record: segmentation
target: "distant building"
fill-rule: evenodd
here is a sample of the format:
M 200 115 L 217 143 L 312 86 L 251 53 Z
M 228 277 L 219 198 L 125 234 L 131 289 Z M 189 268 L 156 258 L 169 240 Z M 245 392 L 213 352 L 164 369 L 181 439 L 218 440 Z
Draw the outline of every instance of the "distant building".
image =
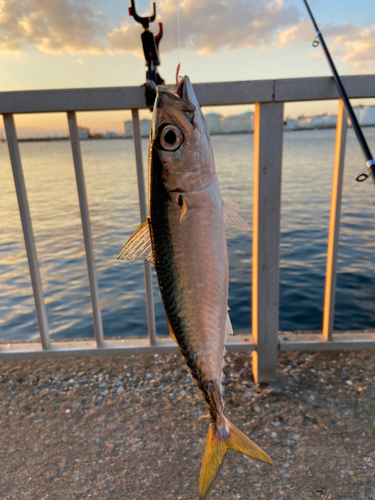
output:
M 88 139 L 89 135 L 89 128 L 82 127 L 78 126 L 78 132 L 79 138 L 80 140 L 84 140 Z
M 132 122 L 130 121 L 122 121 L 121 123 L 121 127 L 122 135 L 125 137 L 132 137 Z
M 204 116 L 208 130 L 211 135 L 220 134 L 243 133 L 253 132 L 254 128 L 254 113 L 251 111 L 238 115 L 224 117 L 217 113 L 209 113 Z M 147 119 L 140 120 L 141 137 L 149 137 L 151 126 L 151 120 Z M 122 136 L 132 138 L 132 121 L 121 121 L 121 128 Z
M 147 119 L 144 119 L 140 121 L 140 127 L 141 137 L 149 137 L 151 128 L 151 120 Z M 131 138 L 132 136 L 132 122 L 130 121 L 123 121 L 121 122 L 121 126 L 122 136 L 124 137 Z
M 209 133 L 213 135 L 221 133 L 221 123 L 222 115 L 215 113 L 210 113 L 204 116 L 208 129 Z
M 208 130 L 211 135 L 222 134 L 245 133 L 249 133 L 254 131 L 254 114 L 251 110 L 243 114 L 224 117 L 217 113 L 209 113 L 204 116 Z M 306 116 L 301 116 L 295 119 L 287 118 L 284 123 L 284 130 L 306 130 L 335 128 L 337 124 L 337 115 L 326 115 Z M 375 126 L 375 106 L 368 107 L 364 106 L 356 106 L 354 111 L 361 126 Z M 141 137 L 149 137 L 151 125 L 151 120 L 147 119 L 140 120 Z M 132 138 L 132 121 L 122 121 L 121 126 L 122 136 Z M 81 138 L 87 138 L 90 130 L 79 127 L 80 132 L 87 134 Z
M 337 115 L 325 115 L 324 118 L 324 124 L 325 128 L 335 128 L 337 124 Z
M 361 126 L 374 126 L 375 124 L 375 108 L 374 106 L 368 107 L 363 106 L 359 106 L 354 108 L 355 113 L 358 121 Z
M 112 131 L 106 131 L 108 132 L 104 132 L 103 135 L 104 138 L 109 139 L 115 138 L 117 137 L 117 133 Z
M 234 115 L 221 118 L 220 123 L 220 132 L 225 134 L 236 133 L 244 133 L 253 132 L 254 128 L 254 113 L 250 111 L 239 115 Z
M 293 119 L 287 118 L 284 124 L 284 129 L 287 130 L 297 130 L 299 127 L 299 119 Z
M 337 115 L 318 115 L 316 116 L 311 116 L 309 117 L 301 116 L 296 119 L 292 119 L 288 118 L 284 126 L 284 130 L 303 130 L 305 129 L 310 130 L 314 129 L 335 128 L 337 123 Z
M 310 129 L 323 128 L 324 126 L 324 121 L 322 116 L 313 116 L 311 117 L 301 117 L 298 119 L 299 129 Z
M 320 115 L 316 116 L 311 116 L 307 117 L 301 116 L 296 119 L 287 118 L 284 127 L 285 130 L 317 129 L 335 128 L 337 124 L 337 115 Z M 375 106 L 361 106 L 361 105 L 353 108 L 358 121 L 361 126 L 375 126 Z M 348 118 L 348 124 L 350 124 L 350 120 Z
M 122 121 L 121 124 L 121 130 L 122 136 L 129 137 L 133 136 L 132 135 L 132 122 L 130 121 Z
M 140 121 L 141 135 L 143 137 L 149 137 L 151 129 L 151 120 L 147 119 L 144 119 Z

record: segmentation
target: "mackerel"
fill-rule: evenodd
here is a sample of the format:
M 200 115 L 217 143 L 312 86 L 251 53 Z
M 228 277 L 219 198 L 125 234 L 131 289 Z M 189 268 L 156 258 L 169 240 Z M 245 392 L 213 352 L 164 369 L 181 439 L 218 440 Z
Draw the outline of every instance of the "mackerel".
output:
M 228 313 L 228 295 L 229 279 L 227 245 L 225 229 L 232 226 L 249 228 L 235 211 L 238 207 L 235 203 L 222 199 L 218 182 L 210 139 L 206 124 L 189 78 L 185 76 L 175 87 L 159 86 L 154 107 L 150 139 L 149 162 L 149 216 L 129 239 L 118 257 L 121 260 L 146 259 L 154 264 L 170 333 L 175 340 L 200 391 L 203 396 L 211 418 L 201 470 L 199 488 L 199 499 L 204 499 L 218 473 L 226 452 L 230 447 L 262 462 L 273 464 L 269 456 L 225 418 L 222 394 L 222 384 L 225 349 L 224 344 L 229 334 L 233 333 Z

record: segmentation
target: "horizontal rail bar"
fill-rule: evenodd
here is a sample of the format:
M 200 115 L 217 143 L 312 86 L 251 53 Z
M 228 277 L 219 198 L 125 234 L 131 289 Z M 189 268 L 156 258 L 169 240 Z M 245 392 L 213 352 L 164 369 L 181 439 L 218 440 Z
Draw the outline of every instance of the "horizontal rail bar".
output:
M 0 92 L 0 114 L 9 113 L 33 113 L 78 111 L 93 111 L 135 109 L 146 109 L 144 94 L 144 89 L 139 87 L 109 87 L 105 88 L 57 89 L 24 91 Z M 245 104 L 268 102 L 284 102 L 314 100 L 338 99 L 339 95 L 336 86 L 332 77 L 320 77 L 316 78 L 305 78 L 270 80 L 262 80 L 231 82 L 199 83 L 193 84 L 199 102 L 203 106 Z M 350 98 L 375 97 L 375 75 L 343 76 L 342 80 Z
M 96 347 L 96 340 L 89 339 L 53 341 L 50 350 L 44 351 L 40 342 L 16 342 L 10 343 L 0 342 L 0 360 L 19 359 L 32 359 L 74 357 L 135 355 L 179 353 L 178 347 L 170 336 L 158 336 L 158 345 L 150 346 L 148 337 L 130 337 L 118 339 L 106 339 L 103 347 Z M 313 351 L 375 349 L 375 332 L 346 332 L 333 334 L 333 341 L 326 341 L 321 333 L 301 333 L 295 334 L 281 332 L 278 336 L 279 351 L 285 351 L 306 350 Z M 230 337 L 230 342 L 225 345 L 228 352 L 239 352 L 250 353 L 256 351 L 256 344 L 251 334 L 236 334 Z
M 340 97 L 333 77 L 315 77 L 313 78 L 307 78 L 285 79 L 275 80 L 275 95 L 274 100 L 284 102 L 315 100 L 337 99 Z M 363 75 L 359 76 L 346 76 L 341 78 L 349 98 L 367 98 L 375 96 L 375 75 Z
M 195 92 L 200 106 L 227 105 L 269 102 L 273 102 L 274 86 L 274 80 L 256 80 L 252 81 L 228 82 L 206 83 L 193 83 Z
M 362 349 L 375 349 L 375 332 L 348 332 L 344 333 L 335 333 L 332 335 L 333 341 L 327 341 L 322 334 L 313 334 L 309 333 L 299 334 L 283 334 L 279 335 L 279 351 L 288 351 L 297 350 L 301 351 L 306 350 L 316 351 Z
M 178 347 L 170 336 L 162 336 L 158 338 L 158 344 L 153 346 L 150 345 L 148 337 L 131 337 L 119 339 L 106 339 L 105 343 L 100 347 L 96 347 L 95 340 L 54 341 L 48 353 L 42 350 L 42 345 L 38 342 L 26 342 L 0 343 L 0 360 L 15 359 L 35 359 L 65 357 L 113 356 L 126 355 L 133 355 L 156 354 L 179 353 Z M 242 334 L 231 337 L 231 341 L 225 345 L 228 352 L 245 352 L 249 353 L 253 351 L 255 347 L 253 339 L 251 335 L 244 335 Z

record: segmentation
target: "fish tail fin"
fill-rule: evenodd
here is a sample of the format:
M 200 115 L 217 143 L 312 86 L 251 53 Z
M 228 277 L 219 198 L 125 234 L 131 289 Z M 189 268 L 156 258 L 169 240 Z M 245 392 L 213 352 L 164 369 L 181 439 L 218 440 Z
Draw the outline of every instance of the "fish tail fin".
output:
M 230 434 L 226 441 L 228 448 L 233 449 L 259 461 L 273 465 L 275 464 L 270 457 L 258 446 L 252 441 L 243 433 L 231 423 L 226 419 L 227 426 L 228 425 Z
M 214 424 L 210 423 L 200 475 L 199 490 L 199 498 L 202 500 L 205 498 L 217 475 L 223 462 L 224 457 L 228 449 L 233 449 L 257 460 L 273 465 L 274 464 L 270 457 L 259 447 L 254 443 L 244 434 L 226 419 L 225 420 L 227 427 L 227 436 L 222 439 L 218 437 L 215 432 Z
M 214 428 L 214 424 L 210 423 L 208 431 L 206 445 L 201 468 L 199 486 L 199 498 L 204 499 L 218 474 L 221 465 L 228 448 L 225 440 L 218 439 L 215 434 Z

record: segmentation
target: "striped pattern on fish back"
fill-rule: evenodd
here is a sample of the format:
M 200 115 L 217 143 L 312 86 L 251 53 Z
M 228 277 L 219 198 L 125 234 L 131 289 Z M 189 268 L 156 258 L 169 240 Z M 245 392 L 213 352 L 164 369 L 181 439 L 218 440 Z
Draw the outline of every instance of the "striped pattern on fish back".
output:
M 150 152 L 150 160 L 152 164 L 149 169 L 150 197 L 149 201 L 151 225 L 151 236 L 154 258 L 154 264 L 158 279 L 165 312 L 180 350 L 197 385 L 204 397 L 206 404 L 211 412 L 214 405 L 212 399 L 212 388 L 207 386 L 204 375 L 197 365 L 192 347 L 189 343 L 189 338 L 186 334 L 187 328 L 187 322 L 181 313 L 179 305 L 183 299 L 179 278 L 174 267 L 173 248 L 169 225 L 167 209 L 170 196 L 162 181 L 161 171 L 163 167 L 154 143 Z

